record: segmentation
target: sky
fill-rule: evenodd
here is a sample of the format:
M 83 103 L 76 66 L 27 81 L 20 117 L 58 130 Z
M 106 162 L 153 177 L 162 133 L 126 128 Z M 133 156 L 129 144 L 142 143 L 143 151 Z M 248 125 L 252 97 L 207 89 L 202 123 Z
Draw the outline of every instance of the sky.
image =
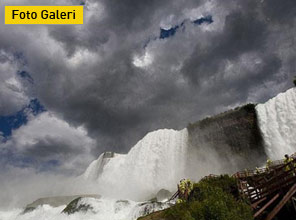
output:
M 27 172 L 55 175 L 78 175 L 86 169 L 87 165 L 105 151 L 125 153 L 149 131 L 164 128 L 182 129 L 189 123 L 250 102 L 263 102 L 293 86 L 292 81 L 296 71 L 296 4 L 295 0 L 280 1 L 276 0 L 162 0 L 87 0 L 83 1 L 69 0 L 37 0 L 3 0 L 0 4 L 0 14 L 4 14 L 4 5 L 84 5 L 85 20 L 83 25 L 4 25 L 3 16 L 0 16 L 0 178 Z

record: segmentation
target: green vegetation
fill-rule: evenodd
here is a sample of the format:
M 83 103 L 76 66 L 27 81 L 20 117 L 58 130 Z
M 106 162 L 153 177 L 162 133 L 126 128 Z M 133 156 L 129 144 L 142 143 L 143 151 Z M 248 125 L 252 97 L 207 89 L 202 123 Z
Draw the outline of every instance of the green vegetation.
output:
M 296 77 L 295 75 L 293 82 L 296 87 Z
M 246 111 L 251 113 L 255 111 L 256 104 L 250 103 L 249 103 L 245 105 L 240 108 L 245 110 L 246 110 Z
M 237 183 L 235 178 L 229 177 L 229 175 L 222 175 L 220 176 L 211 178 L 203 179 L 198 183 L 195 183 L 194 185 L 194 189 L 189 199 L 190 201 L 194 201 L 203 200 L 203 198 L 205 197 L 204 195 L 202 199 L 201 196 L 204 192 L 200 190 L 203 189 L 205 187 L 218 188 L 222 189 L 222 191 L 232 195 L 236 198 L 240 197 L 239 196 L 238 188 L 237 187 Z
M 188 202 L 180 204 L 175 205 L 175 206 L 164 211 L 163 216 L 166 220 L 234 220 L 253 220 L 252 210 L 250 206 L 245 202 L 237 199 L 238 194 L 235 179 L 228 176 L 229 175 L 224 175 L 219 177 L 215 178 L 201 180 L 199 183 L 194 184 L 194 188 Z
M 151 214 L 150 215 L 138 218 L 137 220 L 165 220 L 164 217 L 164 210 L 160 211 L 158 211 Z

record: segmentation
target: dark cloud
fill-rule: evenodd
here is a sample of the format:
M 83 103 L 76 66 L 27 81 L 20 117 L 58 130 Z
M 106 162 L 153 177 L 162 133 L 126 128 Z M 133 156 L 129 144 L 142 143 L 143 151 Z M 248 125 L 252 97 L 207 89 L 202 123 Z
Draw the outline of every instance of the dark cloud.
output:
M 270 29 L 271 24 L 262 18 L 262 4 L 250 1 L 237 3 L 238 7 L 228 11 L 225 17 L 225 22 L 223 30 L 197 34 L 187 39 L 182 38 L 183 33 L 179 33 L 178 43 L 183 44 L 182 40 L 189 40 L 196 47 L 189 56 L 183 52 L 188 57 L 182 65 L 182 69 L 177 74 L 186 76 L 188 82 L 181 89 L 178 84 L 179 76 L 174 76 L 169 70 L 174 61 L 178 59 L 178 54 L 170 55 L 171 50 L 179 50 L 183 45 L 171 45 L 162 41 L 163 46 L 159 50 L 153 49 L 154 53 L 162 52 L 165 57 L 162 63 L 155 61 L 156 67 L 152 66 L 147 69 L 136 68 L 132 63 L 134 54 L 143 50 L 143 33 L 146 38 L 159 28 L 160 21 L 166 16 L 176 13 L 176 9 L 166 2 L 152 1 L 144 5 L 139 1 L 134 1 L 121 3 L 110 1 L 102 2 L 105 15 L 104 19 L 90 20 L 90 24 L 86 28 L 89 33 L 80 46 L 88 49 L 97 47 L 97 53 L 101 53 L 98 47 L 107 46 L 113 40 L 117 47 L 110 46 L 111 53 L 104 57 L 102 63 L 89 67 L 86 74 L 92 75 L 92 81 L 81 86 L 79 90 L 69 88 L 73 93 L 64 100 L 66 105 L 52 107 L 64 114 L 67 120 L 85 124 L 92 135 L 103 140 L 103 149 L 114 149 L 118 151 L 125 151 L 149 130 L 165 127 L 181 128 L 185 126 L 189 119 L 198 118 L 202 115 L 215 113 L 212 109 L 221 109 L 225 106 L 237 103 L 243 103 L 247 101 L 251 89 L 265 82 L 273 80 L 281 67 L 281 58 L 269 48 L 269 37 L 272 33 Z M 261 59 L 258 69 L 241 68 L 244 61 L 240 57 L 253 52 Z M 234 63 L 236 67 L 235 72 L 236 76 L 231 78 L 227 77 L 226 62 Z M 80 42 L 65 39 L 63 43 L 77 47 Z M 75 32 L 71 35 L 78 39 L 86 36 Z M 187 115 L 188 111 L 186 108 L 195 108 L 194 115 Z M 58 27 L 61 31 L 55 38 L 69 35 Z M 227 96 L 217 95 L 223 93 L 236 93 Z M 183 8 L 193 6 L 192 2 L 187 4 Z M 208 39 L 198 39 L 201 34 Z M 209 82 L 209 86 L 202 86 L 204 82 Z M 202 96 L 204 95 L 212 98 L 205 100 Z M 58 29 L 54 28 L 50 32 L 51 34 Z M 228 8 L 219 8 L 227 12 Z M 195 27 L 187 25 L 187 29 Z M 185 115 L 175 117 L 180 113 Z M 61 105 L 57 101 L 55 105 Z M 196 102 L 195 106 L 190 102 Z M 152 33 L 147 33 L 148 29 Z M 114 39 L 110 39 L 112 34 Z M 97 36 L 96 41 L 93 36 Z M 171 60 L 166 60 L 171 56 Z
M 184 127 L 190 122 L 247 102 L 264 101 L 279 92 L 292 86 L 291 76 L 295 74 L 295 31 L 292 27 L 295 23 L 295 1 L 255 1 L 251 0 L 205 1 L 142 1 L 136 0 L 120 1 L 106 0 L 98 1 L 90 0 L 85 3 L 87 17 L 83 26 L 31 26 L 23 27 L 1 26 L 0 41 L 0 49 L 12 54 L 16 52 L 23 54 L 25 62 L 12 70 L 23 69 L 35 80 L 29 95 L 37 97 L 46 108 L 74 126 L 85 126 L 90 136 L 97 141 L 97 146 L 90 152 L 95 156 L 106 150 L 125 152 L 149 131 L 164 127 L 180 129 Z M 71 141 L 57 142 L 44 137 L 27 152 L 41 158 L 47 155 L 55 155 L 59 152 L 69 154 Z M 187 19 L 192 20 L 211 15 L 214 23 L 197 25 L 187 22 L 170 37 L 159 40 L 160 29 L 165 25 L 172 29 Z M 6 58 L 0 57 L 0 63 L 6 62 Z
M 253 12 L 248 13 L 239 11 L 236 11 L 226 16 L 224 29 L 222 33 L 211 36 L 210 43 L 205 49 L 202 41 L 197 45 L 192 54 L 186 61 L 181 72 L 188 77 L 190 82 L 199 84 L 206 79 L 213 75 L 217 77 L 217 72 L 219 75 L 219 69 L 227 60 L 231 61 L 237 59 L 241 55 L 248 52 L 255 51 L 260 52 L 265 46 L 267 34 L 266 31 L 266 25 L 257 19 L 259 18 L 255 16 Z
M 44 139 L 40 140 L 32 145 L 23 147 L 28 149 L 25 151 L 25 155 L 32 156 L 37 159 L 41 159 L 45 158 L 46 160 L 51 159 L 62 159 L 66 158 L 69 154 L 76 154 L 83 153 L 83 150 L 79 149 L 71 148 L 72 147 L 68 145 L 70 144 L 64 140 L 59 140 L 55 137 L 45 137 Z
M 263 4 L 263 11 L 265 18 L 269 21 L 279 23 L 282 25 L 293 25 L 293 20 L 295 20 L 296 12 L 296 6 L 295 1 L 291 0 L 287 0 L 283 2 L 281 2 L 274 0 L 270 0 L 272 1 L 264 1 Z

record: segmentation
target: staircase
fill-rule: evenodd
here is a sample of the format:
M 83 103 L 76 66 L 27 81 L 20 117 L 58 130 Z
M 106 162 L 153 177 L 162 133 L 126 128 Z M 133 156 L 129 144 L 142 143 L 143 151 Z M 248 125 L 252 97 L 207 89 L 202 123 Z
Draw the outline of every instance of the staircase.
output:
M 296 192 L 296 154 L 291 155 L 292 161 L 285 164 L 283 160 L 275 161 L 267 168 L 252 170 L 246 170 L 243 172 L 238 172 L 233 175 L 238 181 L 238 186 L 241 197 L 248 199 L 250 201 L 251 205 L 254 210 L 254 219 L 258 218 L 262 219 L 262 215 L 267 208 L 272 208 L 272 211 L 266 216 L 265 220 L 272 220 L 281 209 L 293 196 Z

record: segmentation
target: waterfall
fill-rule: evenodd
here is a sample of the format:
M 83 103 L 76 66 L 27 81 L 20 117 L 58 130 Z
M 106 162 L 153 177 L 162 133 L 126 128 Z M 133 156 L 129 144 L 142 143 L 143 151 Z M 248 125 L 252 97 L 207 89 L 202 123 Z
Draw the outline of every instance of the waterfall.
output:
M 117 154 L 110 152 L 106 152 L 100 155 L 99 158 L 91 163 L 82 176 L 78 177 L 79 180 L 90 182 L 96 187 L 96 192 L 104 196 L 99 199 L 83 199 L 82 202 L 89 204 L 94 208 L 90 211 L 85 213 L 81 212 L 76 213 L 69 217 L 61 212 L 65 206 L 58 207 L 54 208 L 47 205 L 40 206 L 35 210 L 24 215 L 20 214 L 23 210 L 13 210 L 6 212 L 0 212 L 0 219 L 8 220 L 17 219 L 23 220 L 40 219 L 58 219 L 62 220 L 69 219 L 112 219 L 117 220 L 124 219 L 131 220 L 154 211 L 161 210 L 172 205 L 168 203 L 139 202 L 153 198 L 159 190 L 164 189 L 174 192 L 180 179 L 187 177 L 189 167 L 193 168 L 194 175 L 200 177 L 213 173 L 217 174 L 230 171 L 225 168 L 221 168 L 223 164 L 232 164 L 232 160 L 223 158 L 215 149 L 205 143 L 201 143 L 199 147 L 189 147 L 189 140 L 187 127 L 185 129 L 178 131 L 170 129 L 163 129 L 155 131 L 149 133 L 125 154 Z M 284 93 L 280 94 L 263 104 L 256 105 L 256 116 L 258 120 L 258 124 L 264 141 L 264 145 L 266 153 L 270 159 L 274 160 L 283 158 L 284 154 L 291 154 L 296 152 L 296 88 L 292 88 Z M 240 156 L 229 152 L 233 157 L 233 161 L 237 156 L 241 162 Z M 243 126 L 237 118 L 237 126 Z M 82 186 L 87 188 L 87 184 Z M 209 135 L 208 131 L 204 134 Z
M 186 165 L 188 133 L 186 127 L 185 129 L 178 131 L 170 129 L 163 129 L 148 133 L 145 137 L 136 144 L 126 155 L 122 154 L 116 154 L 112 157 L 105 158 L 102 154 L 96 161 L 92 162 L 88 169 L 86 171 L 83 176 L 86 179 L 97 181 L 100 192 L 108 192 L 109 195 L 118 197 L 138 200 L 143 199 L 149 199 L 161 189 L 166 189 L 172 191 L 176 191 L 176 185 L 179 181 L 181 179 L 185 177 L 184 170 Z
M 256 107 L 257 116 L 259 125 L 264 141 L 266 152 L 270 159 L 274 160 L 283 158 L 285 154 L 292 154 L 296 152 L 296 88 L 292 88 L 285 92 L 280 94 L 263 104 L 258 104 Z

